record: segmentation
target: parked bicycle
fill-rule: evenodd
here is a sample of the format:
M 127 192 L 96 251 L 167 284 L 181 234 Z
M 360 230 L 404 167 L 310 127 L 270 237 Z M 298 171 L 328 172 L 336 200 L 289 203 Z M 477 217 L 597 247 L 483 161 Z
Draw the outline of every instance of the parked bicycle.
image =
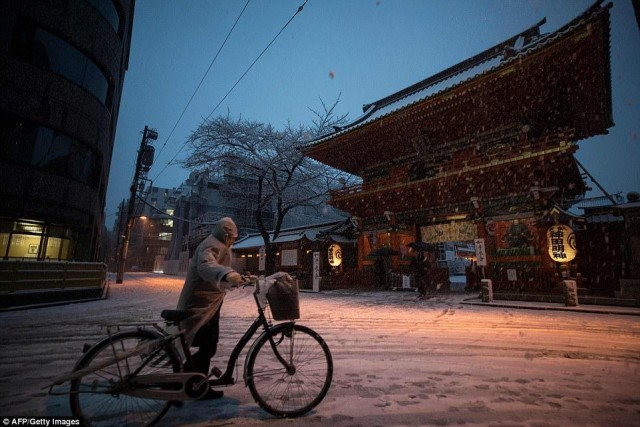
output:
M 55 380 L 49 392 L 55 395 L 54 387 L 70 381 L 70 403 L 73 415 L 87 425 L 153 425 L 161 419 L 172 405 L 180 406 L 183 400 L 202 398 L 210 387 L 235 385 L 234 370 L 241 352 L 260 328 L 264 331 L 253 341 L 246 355 L 243 372 L 244 382 L 256 402 L 268 413 L 281 417 L 296 417 L 306 414 L 322 401 L 330 387 L 333 373 L 333 364 L 330 350 L 321 336 L 310 328 L 294 323 L 299 316 L 298 288 L 283 291 L 281 282 L 252 280 L 255 287 L 253 294 L 258 315 L 235 346 L 229 358 L 225 372 L 214 368 L 208 377 L 195 371 L 183 329 L 171 332 L 180 321 L 190 316 L 191 312 L 180 310 L 164 310 L 161 315 L 165 321 L 164 327 L 158 324 L 126 325 L 110 325 L 106 338 L 87 348 L 72 372 Z M 287 320 L 275 325 L 271 320 Z

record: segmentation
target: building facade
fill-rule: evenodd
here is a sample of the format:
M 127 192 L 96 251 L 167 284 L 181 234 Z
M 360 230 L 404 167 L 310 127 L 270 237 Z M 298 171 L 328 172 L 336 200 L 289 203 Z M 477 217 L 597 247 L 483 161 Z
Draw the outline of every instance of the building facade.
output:
M 329 277 L 339 275 L 342 271 L 357 268 L 357 239 L 354 230 L 354 226 L 349 218 L 335 220 L 282 229 L 277 238 L 273 239 L 273 232 L 270 233 L 271 242 L 276 248 L 276 260 L 275 265 L 276 271 L 285 271 L 297 279 L 300 287 L 304 289 L 314 289 L 314 256 L 316 265 L 315 272 L 316 285 L 320 285 L 322 289 L 329 289 L 331 285 Z M 259 233 L 253 233 L 239 240 L 231 247 L 234 255 L 233 266 L 237 271 L 258 275 L 266 275 L 265 266 L 264 239 Z
M 250 181 L 237 176 L 230 171 L 215 173 L 208 171 L 193 171 L 185 182 L 174 190 L 175 205 L 175 217 L 172 241 L 168 259 L 178 260 L 182 252 L 192 252 L 195 248 L 209 233 L 210 224 L 225 216 L 232 217 L 236 223 L 241 234 L 245 234 L 256 229 L 255 210 L 255 194 L 252 190 L 253 186 Z M 270 208 L 263 211 L 263 217 L 270 228 L 273 224 L 273 213 Z
M 480 241 L 484 257 L 475 261 L 482 265 L 482 277 L 493 278 L 498 286 L 514 288 L 526 284 L 532 291 L 547 291 L 558 264 L 548 254 L 550 224 L 541 221 L 553 207 L 566 208 L 584 195 L 586 187 L 574 155 L 580 141 L 595 135 L 604 135 L 613 124 L 611 101 L 609 4 L 598 1 L 585 12 L 554 32 L 542 33 L 545 20 L 482 52 L 407 88 L 364 106 L 361 117 L 312 142 L 305 151 L 314 159 L 362 178 L 363 184 L 333 192 L 330 204 L 353 215 L 360 231 L 358 246 L 360 270 L 372 267 L 368 254 L 384 246 L 402 254 L 404 246 L 415 240 L 431 244 Z M 401 255 L 392 257 L 394 268 L 401 268 L 403 260 Z
M 176 200 L 180 190 L 150 186 L 145 189 L 139 201 L 134 206 L 133 217 L 133 224 L 130 232 L 127 255 L 124 267 L 124 271 L 163 271 L 163 263 L 168 256 L 174 230 L 174 215 Z M 116 244 L 114 254 L 110 259 L 110 268 L 116 270 L 115 262 L 118 257 L 116 252 L 122 249 L 122 241 L 127 223 L 127 212 L 129 200 L 125 199 L 120 203 L 113 228 Z
M 0 259 L 97 261 L 104 221 L 103 212 L 124 77 L 128 64 L 135 0 L 60 0 L 50 1 L 25 0 L 0 2 L 0 156 L 0 245 Z

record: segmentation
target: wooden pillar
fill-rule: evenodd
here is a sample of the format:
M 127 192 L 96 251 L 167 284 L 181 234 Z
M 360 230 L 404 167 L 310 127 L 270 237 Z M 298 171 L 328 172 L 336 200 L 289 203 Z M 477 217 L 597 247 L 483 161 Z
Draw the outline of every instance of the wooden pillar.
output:
M 364 265 L 363 260 L 364 262 L 364 243 L 366 238 L 364 233 L 361 232 L 358 236 L 357 248 L 358 254 L 357 256 L 358 270 L 362 270 Z

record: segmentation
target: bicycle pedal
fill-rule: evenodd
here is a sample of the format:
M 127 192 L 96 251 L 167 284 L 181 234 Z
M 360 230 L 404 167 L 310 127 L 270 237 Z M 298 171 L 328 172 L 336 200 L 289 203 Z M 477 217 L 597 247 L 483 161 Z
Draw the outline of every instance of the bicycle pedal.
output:
M 216 378 L 220 378 L 222 375 L 223 374 L 219 367 L 213 367 L 209 375 L 211 376 L 215 376 Z

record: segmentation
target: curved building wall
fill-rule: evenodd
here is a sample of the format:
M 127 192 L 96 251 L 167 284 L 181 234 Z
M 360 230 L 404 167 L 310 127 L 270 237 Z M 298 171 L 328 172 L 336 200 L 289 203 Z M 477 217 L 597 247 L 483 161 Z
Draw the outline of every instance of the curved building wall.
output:
M 0 2 L 0 183 L 0 259 L 27 258 L 96 261 L 104 219 L 103 214 L 111 159 L 124 76 L 128 60 L 133 20 L 134 0 L 25 0 Z

